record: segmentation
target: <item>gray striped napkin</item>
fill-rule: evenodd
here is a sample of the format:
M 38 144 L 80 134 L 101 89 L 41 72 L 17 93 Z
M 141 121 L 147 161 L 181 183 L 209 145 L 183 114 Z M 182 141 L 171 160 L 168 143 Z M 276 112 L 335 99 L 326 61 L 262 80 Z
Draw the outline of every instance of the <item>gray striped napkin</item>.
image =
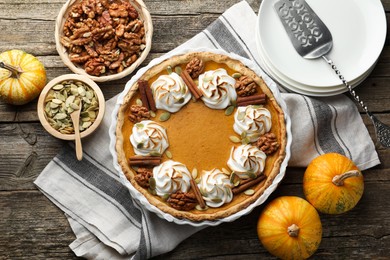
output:
M 139 207 L 131 198 L 127 189 L 121 183 L 113 166 L 112 157 L 109 151 L 109 139 L 108 130 L 110 125 L 111 113 L 117 98 L 107 101 L 107 110 L 102 125 L 93 136 L 83 140 L 84 158 L 82 162 L 76 161 L 74 149 L 67 145 L 45 168 L 35 182 L 38 188 L 65 213 L 77 238 L 70 246 L 76 255 L 89 259 L 146 259 L 172 250 L 182 241 L 201 229 L 190 226 L 170 223 Z M 350 99 L 343 95 L 327 98 L 316 99 L 295 94 L 283 93 L 283 97 L 286 101 L 292 121 L 293 142 L 289 166 L 305 166 L 318 155 L 329 152 L 337 152 L 348 156 L 363 170 L 380 163 L 373 143 L 355 105 Z M 173 51 L 201 47 L 221 49 L 232 52 L 254 61 L 260 66 L 253 35 L 257 16 L 244 0 L 230 8 L 204 31 Z

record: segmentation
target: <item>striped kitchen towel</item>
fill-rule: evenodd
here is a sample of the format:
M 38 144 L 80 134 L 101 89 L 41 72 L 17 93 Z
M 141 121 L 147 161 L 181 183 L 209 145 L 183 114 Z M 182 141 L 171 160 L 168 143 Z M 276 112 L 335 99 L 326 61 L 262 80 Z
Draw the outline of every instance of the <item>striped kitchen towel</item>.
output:
M 70 246 L 77 256 L 89 259 L 146 259 L 172 250 L 182 241 L 201 229 L 190 226 L 175 224 L 162 219 L 138 206 L 131 198 L 129 192 L 121 182 L 114 168 L 109 148 L 109 129 L 112 110 L 117 98 L 107 101 L 107 109 L 102 124 L 94 135 L 83 140 L 84 158 L 81 162 L 77 161 L 73 148 L 65 147 L 47 166 L 34 183 L 45 195 L 65 213 L 76 236 L 75 240 Z M 373 143 L 354 103 L 344 95 L 333 97 L 316 99 L 289 93 L 282 93 L 287 104 L 292 123 L 293 142 L 289 166 L 305 166 L 318 155 L 329 152 L 337 152 L 348 156 L 363 170 L 374 166 L 380 163 Z M 173 51 L 202 47 L 220 49 L 235 53 L 251 60 L 260 65 L 253 35 L 256 21 L 256 16 L 251 7 L 244 1 L 233 6 L 206 29 Z M 265 79 L 271 84 L 275 84 L 269 79 Z

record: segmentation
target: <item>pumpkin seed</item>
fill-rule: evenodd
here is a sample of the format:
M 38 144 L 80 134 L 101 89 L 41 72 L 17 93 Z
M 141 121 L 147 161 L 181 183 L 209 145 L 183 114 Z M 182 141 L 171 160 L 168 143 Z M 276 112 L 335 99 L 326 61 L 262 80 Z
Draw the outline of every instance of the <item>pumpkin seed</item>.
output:
M 67 116 L 67 114 L 63 113 L 59 113 L 55 115 L 54 118 L 55 119 L 61 120 L 66 118 Z
M 63 102 L 65 102 L 66 99 L 65 96 L 60 93 L 59 92 L 56 96 L 56 98 L 62 101 Z
M 236 175 L 233 171 L 230 176 L 230 181 L 233 185 Z
M 136 99 L 136 105 L 141 106 L 143 105 L 143 103 L 141 99 Z
M 234 111 L 235 107 L 234 106 L 230 106 L 226 108 L 228 109 L 225 110 L 225 114 L 226 116 L 230 116 Z
M 156 186 L 156 181 L 154 177 L 150 177 L 149 180 L 149 185 L 150 189 L 155 190 Z
M 54 86 L 53 89 L 54 90 L 62 90 L 64 87 L 64 85 L 60 84 L 58 84 Z
M 135 125 L 137 129 L 142 129 L 144 126 L 145 125 L 141 123 L 138 123 L 136 124 Z
M 254 194 L 256 192 L 252 189 L 247 189 L 249 190 L 244 191 L 244 194 L 250 196 Z
M 156 117 L 156 113 L 153 111 L 149 111 L 151 117 L 154 118 Z
M 160 121 L 162 122 L 166 121 L 170 118 L 171 114 L 169 112 L 165 112 L 161 114 L 159 118 Z
M 162 197 L 162 198 L 165 202 L 170 196 L 170 194 L 164 194 Z
M 79 106 L 77 104 L 73 103 L 72 102 L 69 106 L 73 109 L 75 110 L 79 110 Z
M 59 105 L 63 103 L 63 101 L 62 100 L 55 98 L 57 99 L 53 99 L 52 102 L 53 103 Z
M 161 154 L 155 151 L 153 151 L 148 154 L 151 156 L 161 156 Z
M 82 127 L 85 129 L 91 126 L 92 123 L 89 121 L 87 122 L 83 122 Z
M 171 159 L 173 158 L 172 153 L 168 150 L 167 149 L 165 153 L 168 158 Z
M 84 88 L 82 87 L 78 87 L 78 92 L 81 96 L 85 96 L 86 94 L 86 92 Z
M 70 96 L 69 95 L 65 102 L 65 105 L 68 106 L 72 103 L 74 102 L 75 98 L 75 96 L 73 95 Z
M 184 103 L 185 99 L 183 97 L 179 99 L 175 102 L 178 104 L 180 104 Z
M 53 108 L 58 108 L 59 104 L 52 102 L 49 103 L 50 107 L 50 108 L 55 109 Z
M 204 208 L 202 208 L 199 204 L 197 205 L 196 205 L 195 209 L 199 211 L 204 211 L 208 209 L 208 206 L 207 206 Z
M 248 137 L 244 137 L 241 141 L 242 144 L 249 144 L 250 142 L 250 138 Z
M 169 64 L 167 67 L 167 70 L 168 74 L 172 74 L 173 73 L 172 68 Z
M 233 78 L 237 79 L 241 77 L 243 75 L 239 73 L 233 73 L 232 76 Z
M 91 104 L 91 100 L 89 99 L 85 96 L 86 97 L 82 97 L 82 100 L 87 104 Z
M 191 174 L 193 179 L 196 179 L 198 176 L 198 172 L 197 168 L 195 168 L 193 169 Z
M 175 68 L 175 72 L 179 75 L 181 74 L 182 70 L 180 66 L 176 66 Z
M 84 122 L 90 122 L 91 120 L 92 119 L 88 117 L 85 117 L 81 118 L 81 121 Z
M 249 177 L 249 178 L 254 179 L 258 176 L 253 172 L 247 172 L 247 173 Z
M 229 139 L 234 143 L 240 143 L 241 142 L 240 138 L 239 138 L 236 136 L 230 136 Z
M 96 119 L 96 112 L 94 111 L 87 111 L 88 115 L 91 119 Z

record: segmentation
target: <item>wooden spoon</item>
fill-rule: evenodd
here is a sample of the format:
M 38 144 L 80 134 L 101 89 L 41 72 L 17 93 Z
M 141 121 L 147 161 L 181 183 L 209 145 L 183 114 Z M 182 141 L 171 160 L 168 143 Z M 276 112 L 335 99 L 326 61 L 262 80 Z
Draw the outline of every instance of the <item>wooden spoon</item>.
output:
M 73 123 L 75 138 L 75 142 L 76 156 L 79 161 L 81 161 L 83 156 L 82 153 L 83 155 L 81 140 L 79 126 L 80 117 L 82 106 L 82 102 L 80 99 L 80 103 L 79 108 L 80 109 L 76 110 L 70 114 Z

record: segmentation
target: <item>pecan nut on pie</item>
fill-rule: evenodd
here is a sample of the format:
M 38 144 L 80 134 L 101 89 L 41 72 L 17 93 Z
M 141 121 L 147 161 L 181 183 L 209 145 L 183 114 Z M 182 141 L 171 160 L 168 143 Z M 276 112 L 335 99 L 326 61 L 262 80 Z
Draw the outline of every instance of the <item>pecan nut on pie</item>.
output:
M 116 129 L 116 142 L 115 147 L 119 165 L 131 185 L 145 197 L 150 204 L 178 219 L 185 219 L 196 222 L 219 220 L 241 211 L 257 200 L 280 172 L 281 164 L 286 155 L 286 135 L 285 116 L 273 93 L 256 73 L 237 60 L 224 55 L 210 52 L 193 52 L 174 56 L 148 69 L 131 87 L 118 110 Z

